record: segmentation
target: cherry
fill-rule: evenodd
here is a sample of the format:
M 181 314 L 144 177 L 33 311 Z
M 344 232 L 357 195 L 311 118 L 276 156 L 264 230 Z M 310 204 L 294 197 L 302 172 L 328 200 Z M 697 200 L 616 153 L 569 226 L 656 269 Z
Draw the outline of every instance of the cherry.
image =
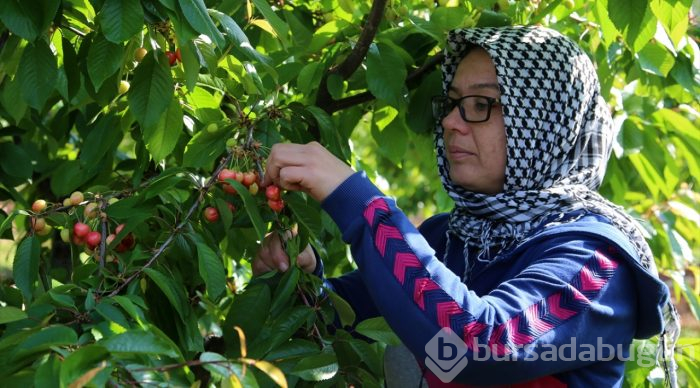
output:
M 90 227 L 86 224 L 81 222 L 77 222 L 74 226 L 73 228 L 74 236 L 78 237 L 82 239 L 86 237 L 90 231 Z
M 73 206 L 78 205 L 82 202 L 84 201 L 84 197 L 83 193 L 79 191 L 74 191 L 70 196 L 70 201 Z
M 257 184 L 258 183 L 253 182 L 248 188 L 251 195 L 256 195 L 258 192 L 259 188 Z
M 227 202 L 226 204 L 228 208 L 231 213 L 235 212 L 236 208 L 235 207 L 232 203 Z
M 217 209 L 213 207 L 208 207 L 203 210 L 204 217 L 208 222 L 213 223 L 217 222 L 219 219 L 219 213 Z
M 135 50 L 134 55 L 135 59 L 137 62 L 141 62 L 146 55 L 148 51 L 143 47 L 140 47 Z
M 256 175 L 251 171 L 249 171 L 243 173 L 243 179 L 242 183 L 247 187 L 248 187 L 253 183 L 254 183 L 256 179 Z
M 96 203 L 89 203 L 85 206 L 84 213 L 84 217 L 88 219 L 93 219 L 97 217 L 98 213 L 98 204 Z
M 72 238 L 73 243 L 76 245 L 80 245 L 84 244 L 85 241 L 83 237 L 76 236 L 75 233 Z
M 87 245 L 90 249 L 94 249 L 100 244 L 101 240 L 101 233 L 96 231 L 90 231 L 85 238 L 85 240 Z
M 38 233 L 39 232 L 43 231 L 46 227 L 46 223 L 44 219 L 42 218 L 36 217 L 32 217 L 31 220 L 31 225 L 33 230 Z
M 60 237 L 63 242 L 68 243 L 70 240 L 70 230 L 68 229 L 62 229 L 60 232 Z
M 37 213 L 42 212 L 47 206 L 47 204 L 45 200 L 41 199 L 36 199 L 33 203 L 31 207 L 33 212 Z
M 274 184 L 270 184 L 272 185 L 267 186 L 265 192 L 266 197 L 271 200 L 279 200 L 281 196 L 280 188 Z
M 168 58 L 169 64 L 170 66 L 174 66 L 175 65 L 177 61 L 177 57 L 175 52 L 169 51 L 168 52 L 167 50 L 166 55 Z
M 223 169 L 219 174 L 217 178 L 219 182 L 224 182 L 222 186 L 224 191 L 228 193 L 235 194 L 236 192 L 235 188 L 233 188 L 230 184 L 226 183 L 226 179 L 235 179 L 237 174 L 235 171 L 228 169 Z
M 65 198 L 62 203 L 64 207 L 73 206 L 73 204 L 70 197 L 66 198 Z
M 118 94 L 124 94 L 128 92 L 130 88 L 130 84 L 129 82 L 125 80 L 121 80 L 118 86 Z
M 278 200 L 274 200 L 268 199 L 267 204 L 268 202 L 268 206 L 275 212 L 278 213 L 282 211 L 285 205 L 283 200 L 279 199 Z

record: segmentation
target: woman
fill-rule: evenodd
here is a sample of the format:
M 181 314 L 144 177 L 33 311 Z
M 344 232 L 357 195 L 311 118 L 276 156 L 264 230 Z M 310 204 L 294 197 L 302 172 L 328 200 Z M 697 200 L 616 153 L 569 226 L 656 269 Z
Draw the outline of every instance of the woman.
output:
M 674 339 L 678 330 L 667 287 L 658 279 L 651 254 L 634 220 L 595 192 L 602 181 L 613 138 L 610 113 L 600 93 L 594 66 L 577 45 L 553 30 L 534 26 L 456 30 L 449 34 L 443 70 L 443 94 L 432 102 L 438 120 L 435 133 L 438 167 L 444 187 L 456 203 L 453 211 L 427 219 L 417 231 L 389 197 L 384 196 L 361 172 L 355 172 L 316 143 L 304 145 L 282 144 L 272 147 L 263 184 L 274 183 L 291 190 L 303 190 L 319 201 L 338 225 L 350 247 L 359 270 L 325 282 L 353 305 L 360 320 L 381 314 L 423 367 L 423 375 L 432 387 L 446 380 L 462 384 L 537 386 L 621 386 L 632 338 L 648 338 L 664 331 L 664 310 L 671 324 L 665 327 Z M 455 377 L 438 364 L 431 343 L 447 327 L 463 341 L 464 362 Z M 267 240 L 253 265 L 255 273 L 288 268 L 288 260 L 275 237 Z M 299 256 L 298 263 L 305 271 L 323 272 L 310 247 Z M 668 367 L 671 383 L 675 382 L 674 366 Z

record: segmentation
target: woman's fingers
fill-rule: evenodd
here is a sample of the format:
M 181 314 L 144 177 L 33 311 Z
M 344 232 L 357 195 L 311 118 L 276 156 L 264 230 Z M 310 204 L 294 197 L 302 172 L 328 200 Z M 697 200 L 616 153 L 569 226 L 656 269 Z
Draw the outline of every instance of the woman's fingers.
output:
M 318 143 L 313 142 L 304 145 L 296 144 L 277 144 L 273 146 L 267 162 L 265 177 L 262 185 L 266 186 L 272 183 L 276 184 L 285 189 L 304 191 L 320 202 L 354 172 L 351 168 Z
M 289 258 L 284 248 L 280 235 L 276 233 L 270 233 L 266 237 L 251 266 L 255 276 L 274 270 L 285 271 L 289 268 L 290 262 Z M 310 273 L 314 271 L 316 267 L 316 257 L 310 244 L 297 256 L 297 265 L 305 272 Z M 293 237 L 292 231 L 286 233 L 285 239 Z

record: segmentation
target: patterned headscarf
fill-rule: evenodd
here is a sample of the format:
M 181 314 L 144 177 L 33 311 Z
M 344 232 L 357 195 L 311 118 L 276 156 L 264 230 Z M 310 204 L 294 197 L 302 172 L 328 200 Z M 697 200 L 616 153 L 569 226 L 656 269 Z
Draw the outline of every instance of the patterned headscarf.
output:
M 610 111 L 599 90 L 599 84 L 594 65 L 578 45 L 556 31 L 540 26 L 514 27 L 461 29 L 452 31 L 448 36 L 443 67 L 443 91 L 447 93 L 457 67 L 470 48 L 478 46 L 486 50 L 494 63 L 501 93 L 500 102 L 502 108 L 507 140 L 507 161 L 503 191 L 495 195 L 471 192 L 451 181 L 443 138 L 444 129 L 439 121 L 436 126 L 435 139 L 438 167 L 444 187 L 455 203 L 449 222 L 448 240 L 457 238 L 465 242 L 466 278 L 473 260 L 490 261 L 527 240 L 530 233 L 545 221 L 561 222 L 559 217 L 577 210 L 583 210 L 604 216 L 628 237 L 639 255 L 643 268 L 657 276 L 653 257 L 637 223 L 619 207 L 600 196 L 597 191 L 603 179 L 614 136 Z M 662 347 L 662 361 L 671 349 L 679 330 L 674 309 L 670 304 L 667 313 L 670 323 L 665 326 L 671 348 Z M 476 248 L 477 256 L 469 258 L 469 247 Z M 675 382 L 675 368 L 673 364 L 669 371 Z

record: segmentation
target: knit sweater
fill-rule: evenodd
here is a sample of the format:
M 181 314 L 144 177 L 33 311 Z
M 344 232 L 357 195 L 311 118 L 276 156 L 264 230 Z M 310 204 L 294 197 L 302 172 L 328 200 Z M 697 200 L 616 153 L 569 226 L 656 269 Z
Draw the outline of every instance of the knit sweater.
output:
M 573 222 L 553 223 L 534 232 L 516 248 L 489 262 L 472 260 L 469 279 L 461 279 L 465 269 L 464 248 L 455 238 L 446 248 L 448 221 L 447 214 L 433 216 L 416 229 L 392 199 L 380 192 L 361 171 L 351 176 L 323 201 L 322 206 L 337 224 L 350 247 L 358 269 L 341 277 L 326 280 L 326 284 L 351 304 L 359 321 L 381 314 L 421 365 L 431 386 L 443 384 L 436 376 L 446 372 L 434 368 L 439 354 L 426 345 L 446 328 L 463 341 L 460 371 L 450 378 L 452 384 L 481 385 L 503 385 L 523 383 L 530 387 L 557 384 L 574 387 L 621 386 L 626 359 L 653 365 L 653 356 L 629 353 L 632 338 L 647 338 L 659 333 L 663 325 L 661 309 L 670 296 L 667 286 L 643 269 L 625 237 L 601 217 L 592 214 L 564 215 L 577 218 Z M 454 350 L 442 340 L 438 353 Z

